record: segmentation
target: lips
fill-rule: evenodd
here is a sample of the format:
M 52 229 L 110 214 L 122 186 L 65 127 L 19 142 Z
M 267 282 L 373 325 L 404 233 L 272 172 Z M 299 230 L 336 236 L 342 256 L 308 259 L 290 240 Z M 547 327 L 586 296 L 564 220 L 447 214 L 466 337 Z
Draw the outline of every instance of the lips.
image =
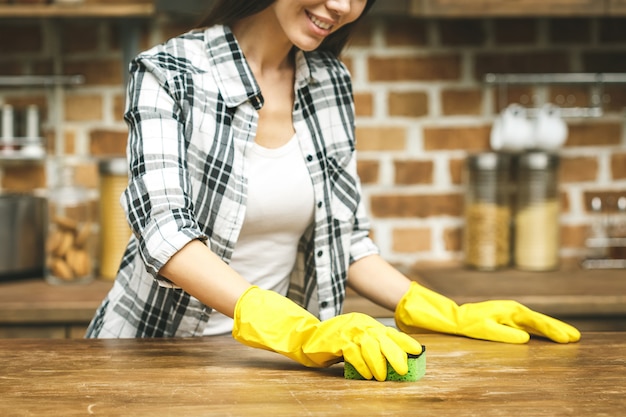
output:
M 309 17 L 313 24 L 319 28 L 327 31 L 332 29 L 333 25 L 332 23 L 325 22 L 321 20 L 309 13 L 306 13 Z

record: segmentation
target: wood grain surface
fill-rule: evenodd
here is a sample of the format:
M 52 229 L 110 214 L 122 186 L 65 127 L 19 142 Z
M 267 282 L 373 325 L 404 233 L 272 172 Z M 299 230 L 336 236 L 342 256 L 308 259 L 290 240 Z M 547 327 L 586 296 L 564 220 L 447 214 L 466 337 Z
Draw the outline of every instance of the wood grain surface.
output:
M 626 333 L 588 333 L 578 344 L 560 345 L 541 339 L 533 339 L 524 346 L 480 341 L 459 337 L 429 334 L 419 335 L 418 340 L 427 346 L 427 369 L 425 377 L 418 382 L 406 383 L 344 380 L 341 363 L 326 369 L 308 369 L 277 354 L 243 346 L 228 337 L 185 339 L 69 340 L 44 340 L 26 339 L 0 340 L 0 416 L 9 416 L 281 416 L 622 416 L 626 407 Z

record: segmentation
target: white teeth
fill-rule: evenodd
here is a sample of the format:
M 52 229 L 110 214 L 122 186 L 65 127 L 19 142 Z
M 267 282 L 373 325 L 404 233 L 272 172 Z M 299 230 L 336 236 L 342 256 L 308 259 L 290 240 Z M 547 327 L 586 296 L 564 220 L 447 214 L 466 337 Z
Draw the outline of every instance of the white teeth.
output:
M 328 23 L 323 22 L 311 15 L 309 15 L 311 20 L 314 24 L 322 29 L 326 30 L 330 30 L 331 29 L 333 25 Z

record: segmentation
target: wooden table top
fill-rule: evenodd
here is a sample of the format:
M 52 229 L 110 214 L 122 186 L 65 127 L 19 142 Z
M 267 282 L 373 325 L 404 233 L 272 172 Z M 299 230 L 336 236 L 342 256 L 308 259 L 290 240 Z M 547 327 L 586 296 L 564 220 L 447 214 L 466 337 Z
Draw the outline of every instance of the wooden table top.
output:
M 413 383 L 344 380 L 342 363 L 323 370 L 305 368 L 277 354 L 244 346 L 227 337 L 183 339 L 62 340 L 10 339 L 0 341 L 0 415 L 75 416 L 95 415 L 106 416 L 332 416 L 418 415 L 431 416 L 622 416 L 626 407 L 626 333 L 588 333 L 576 344 L 560 345 L 541 339 L 533 339 L 525 346 L 473 340 L 461 337 L 430 334 L 419 335 L 419 341 L 427 347 L 427 369 L 425 377 Z

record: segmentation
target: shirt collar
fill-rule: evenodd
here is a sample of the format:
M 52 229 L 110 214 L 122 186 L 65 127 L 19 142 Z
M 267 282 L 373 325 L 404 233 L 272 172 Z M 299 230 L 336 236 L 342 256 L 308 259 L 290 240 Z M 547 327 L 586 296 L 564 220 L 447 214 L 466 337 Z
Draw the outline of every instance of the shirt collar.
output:
M 204 35 L 210 62 L 211 71 L 226 105 L 230 107 L 236 107 L 249 100 L 257 110 L 262 107 L 264 101 L 259 87 L 239 45 L 229 27 L 221 25 L 217 25 L 207 29 Z M 298 89 L 316 81 L 305 54 L 297 49 L 295 58 L 296 70 L 296 80 L 295 84 Z

